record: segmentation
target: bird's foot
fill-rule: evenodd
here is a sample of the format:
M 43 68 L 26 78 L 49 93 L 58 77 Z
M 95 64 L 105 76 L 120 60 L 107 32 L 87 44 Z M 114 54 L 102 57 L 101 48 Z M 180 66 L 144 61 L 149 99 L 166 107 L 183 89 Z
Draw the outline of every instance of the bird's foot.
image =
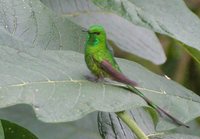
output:
M 85 78 L 90 81 L 93 82 L 103 82 L 104 80 L 105 79 L 101 77 L 97 77 L 89 75 L 85 75 Z

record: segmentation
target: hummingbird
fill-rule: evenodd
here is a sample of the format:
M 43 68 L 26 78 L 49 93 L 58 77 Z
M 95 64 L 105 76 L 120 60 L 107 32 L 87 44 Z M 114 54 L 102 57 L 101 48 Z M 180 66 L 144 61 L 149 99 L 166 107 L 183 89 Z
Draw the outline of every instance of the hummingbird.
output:
M 107 41 L 106 32 L 103 26 L 99 25 L 92 25 L 87 29 L 81 30 L 88 33 L 88 37 L 85 44 L 85 61 L 88 68 L 96 77 L 97 80 L 107 78 L 125 84 L 130 91 L 138 95 L 145 100 L 147 104 L 157 111 L 160 115 L 164 114 L 176 124 L 180 126 L 184 126 L 188 128 L 190 127 L 171 115 L 163 109 L 154 103 L 135 87 L 139 85 L 134 81 L 125 76 L 120 69 L 120 68 L 115 59 L 113 54 L 109 48 L 107 44 Z

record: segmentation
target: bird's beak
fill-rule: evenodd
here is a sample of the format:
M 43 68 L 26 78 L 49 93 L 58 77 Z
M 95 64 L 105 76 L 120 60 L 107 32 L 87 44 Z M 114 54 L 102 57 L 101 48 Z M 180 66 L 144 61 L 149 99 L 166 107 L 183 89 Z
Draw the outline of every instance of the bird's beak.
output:
M 84 28 L 83 27 L 82 32 L 88 32 L 86 33 L 90 32 L 86 29 Z

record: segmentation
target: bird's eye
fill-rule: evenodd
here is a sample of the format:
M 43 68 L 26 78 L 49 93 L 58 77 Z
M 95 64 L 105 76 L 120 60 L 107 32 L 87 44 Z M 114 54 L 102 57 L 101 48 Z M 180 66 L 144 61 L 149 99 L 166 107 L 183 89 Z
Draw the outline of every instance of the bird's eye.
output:
M 100 32 L 96 32 L 93 34 L 100 35 Z

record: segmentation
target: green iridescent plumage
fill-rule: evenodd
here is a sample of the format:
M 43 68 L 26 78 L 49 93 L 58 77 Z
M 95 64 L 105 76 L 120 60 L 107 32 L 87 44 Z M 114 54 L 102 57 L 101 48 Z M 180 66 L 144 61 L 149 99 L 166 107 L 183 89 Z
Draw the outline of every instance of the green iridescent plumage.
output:
M 134 87 L 135 85 L 136 87 L 137 83 L 127 78 L 121 71 L 117 63 L 114 58 L 112 53 L 108 47 L 106 41 L 106 33 L 103 27 L 99 25 L 93 25 L 86 31 L 88 34 L 88 38 L 85 45 L 85 61 L 88 67 L 93 74 L 99 78 L 103 78 L 105 77 L 110 78 L 116 81 L 127 84 L 127 88 L 144 99 L 148 104 L 161 114 L 165 114 L 167 116 L 174 122 L 178 125 L 188 127 L 188 126 L 172 116 L 161 108 L 155 104 L 150 100 L 147 97 Z
M 103 28 L 103 27 L 95 25 L 96 26 L 91 26 L 88 32 L 89 33 L 87 42 L 85 48 L 85 60 L 89 69 L 91 70 L 93 74 L 100 78 L 101 77 L 109 77 L 109 74 L 108 74 L 100 68 L 99 62 L 100 63 L 104 60 L 105 60 L 109 61 L 116 70 L 120 71 L 119 67 L 115 60 L 114 61 L 113 56 L 112 54 L 108 48 L 106 44 L 106 34 Z

